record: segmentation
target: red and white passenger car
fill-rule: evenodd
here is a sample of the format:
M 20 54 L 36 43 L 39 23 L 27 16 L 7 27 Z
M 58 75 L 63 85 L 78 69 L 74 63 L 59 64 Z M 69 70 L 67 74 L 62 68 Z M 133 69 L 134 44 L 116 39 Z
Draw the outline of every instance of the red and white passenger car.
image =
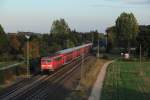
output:
M 69 61 L 74 59 L 80 56 L 84 53 L 85 54 L 89 53 L 90 50 L 92 46 L 92 43 L 87 43 L 89 44 L 86 44 L 79 46 L 67 49 L 62 50 L 57 52 L 55 55 L 47 57 L 42 57 L 41 60 L 41 71 L 47 70 L 49 71 L 53 71 L 59 68 L 63 65 L 64 65 L 69 62 Z

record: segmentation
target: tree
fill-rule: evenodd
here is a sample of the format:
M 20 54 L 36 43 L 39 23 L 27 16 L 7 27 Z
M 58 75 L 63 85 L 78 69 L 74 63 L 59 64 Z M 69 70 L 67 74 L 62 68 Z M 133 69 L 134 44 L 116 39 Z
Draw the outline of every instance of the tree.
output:
M 146 26 L 142 25 L 140 26 L 139 27 L 139 32 L 137 36 L 138 45 L 137 43 L 138 52 L 139 54 L 139 45 L 143 46 L 142 47 L 142 54 L 148 57 L 150 57 L 150 25 Z
M 14 54 L 15 54 L 19 53 L 21 48 L 21 44 L 19 40 L 18 39 L 17 34 L 15 35 L 10 35 L 9 43 L 11 48 L 11 52 Z
M 71 31 L 68 25 L 64 19 L 59 19 L 61 20 L 55 20 L 52 25 L 51 30 L 51 36 L 53 41 L 51 42 L 55 42 L 55 45 L 57 42 L 57 46 L 55 46 L 55 47 L 59 46 L 57 47 L 61 46 L 62 50 L 63 49 L 75 46 L 76 41 L 74 37 L 74 35 L 72 35 Z M 52 50 L 56 50 L 58 49 L 54 49 Z
M 91 35 L 93 43 L 96 44 L 97 44 L 97 42 L 99 38 L 99 34 L 97 30 L 93 31 L 90 32 L 92 36 Z
M 124 12 L 117 18 L 116 23 L 117 38 L 119 40 L 118 43 L 126 43 L 122 45 L 119 46 L 122 46 L 129 49 L 127 50 L 129 51 L 131 44 L 131 40 L 132 42 L 136 40 L 136 37 L 139 30 L 138 28 L 138 24 L 136 19 L 132 13 L 128 13 L 130 14 Z
M 107 40 L 108 44 L 107 42 L 108 46 L 107 44 L 108 51 L 112 49 L 113 47 L 117 46 L 117 40 L 116 36 L 117 38 L 116 32 L 116 28 L 117 27 L 113 26 L 111 27 L 110 27 L 106 29 L 107 36 Z
M 39 41 L 37 39 L 33 38 L 34 39 L 29 40 L 29 55 L 30 59 L 34 59 L 40 57 L 39 45 Z M 27 41 L 22 49 L 22 50 L 25 58 L 27 55 Z
M 3 28 L 0 23 L 0 35 L 2 34 L 6 34 L 5 33 Z
M 5 53 L 3 52 L 8 52 L 8 46 L 9 48 L 8 43 L 8 38 L 4 31 L 4 30 L 0 24 L 0 54 Z
M 61 20 L 55 20 L 52 25 L 50 33 L 53 34 L 57 34 L 55 35 L 62 34 L 69 34 L 70 33 L 70 29 L 68 25 L 65 21 L 64 19 L 59 19 Z
M 82 34 L 76 31 L 76 30 L 72 30 L 74 31 L 71 31 L 71 36 L 74 38 L 72 39 L 76 46 L 77 45 L 81 45 L 83 41 L 82 38 Z
M 48 55 L 52 53 L 56 53 L 55 52 L 62 49 L 60 43 L 60 39 L 58 39 L 58 37 L 48 34 L 43 34 L 40 40 L 40 55 L 43 56 Z

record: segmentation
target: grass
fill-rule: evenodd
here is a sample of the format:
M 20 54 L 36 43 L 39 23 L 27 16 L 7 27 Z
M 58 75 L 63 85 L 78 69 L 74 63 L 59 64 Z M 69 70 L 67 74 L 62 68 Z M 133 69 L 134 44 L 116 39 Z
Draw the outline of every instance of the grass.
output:
M 92 63 L 89 67 L 89 69 L 85 75 L 85 76 L 86 77 L 82 78 L 81 83 L 83 86 L 87 88 L 92 86 L 96 79 L 97 79 L 97 75 L 98 75 L 101 69 L 101 68 L 106 61 L 107 63 L 107 60 L 101 59 L 96 59 L 96 60 L 93 65 Z
M 0 62 L 0 68 L 3 67 L 11 65 L 16 63 L 18 62 Z
M 26 75 L 26 65 L 23 63 L 20 64 L 14 67 L 13 67 L 6 69 L 3 70 L 2 67 L 6 67 L 10 65 L 16 64 L 17 62 L 18 61 L 14 61 L 10 62 L 0 62 L 0 88 L 0 92 L 2 89 L 1 88 L 6 88 L 4 87 L 10 86 L 8 85 L 16 81 L 17 79 L 17 77 L 19 77 L 23 75 Z
M 0 92 L 4 89 L 0 87 Z
M 139 62 L 130 62 L 120 61 L 116 61 L 108 67 L 107 72 L 105 79 L 103 88 L 102 93 L 101 100 L 150 100 L 150 62 L 144 62 L 140 64 Z
M 89 60 L 89 62 L 83 66 L 87 67 L 84 69 L 87 69 L 83 71 L 85 71 L 85 74 L 84 74 L 82 79 L 80 81 L 79 91 L 71 93 L 70 94 L 69 98 L 65 99 L 68 100 L 87 100 L 88 97 L 90 93 L 94 83 L 96 81 L 97 77 L 97 76 L 99 73 L 101 69 L 101 68 L 105 62 L 106 62 L 109 60 L 99 59 L 94 58 L 94 59 Z

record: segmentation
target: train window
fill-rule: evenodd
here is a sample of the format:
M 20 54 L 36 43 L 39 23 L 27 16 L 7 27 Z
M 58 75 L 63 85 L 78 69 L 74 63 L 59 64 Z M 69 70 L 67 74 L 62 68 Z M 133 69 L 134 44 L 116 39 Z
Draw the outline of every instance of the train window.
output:
M 42 59 L 41 61 L 44 62 L 46 61 Z
M 71 55 L 73 53 L 71 52 L 66 55 Z
M 63 57 L 58 57 L 54 59 L 58 61 L 61 60 L 62 58 Z

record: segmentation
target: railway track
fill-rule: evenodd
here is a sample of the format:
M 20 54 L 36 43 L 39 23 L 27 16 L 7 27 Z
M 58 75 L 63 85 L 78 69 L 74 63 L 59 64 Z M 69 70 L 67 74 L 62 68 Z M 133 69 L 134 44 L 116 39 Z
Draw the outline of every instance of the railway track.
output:
M 19 94 L 17 93 L 21 92 L 35 84 L 37 83 L 35 82 L 40 82 L 42 80 L 47 76 L 45 75 L 41 76 L 39 75 L 37 76 L 36 76 L 33 78 L 29 80 L 24 80 L 15 85 L 9 89 L 3 92 L 6 92 L 4 94 L 0 96 L 0 100 L 10 100 L 13 96 Z
M 78 62 L 79 63 L 81 58 L 80 58 L 76 59 L 77 60 L 71 62 L 64 67 L 54 73 L 50 75 L 43 75 L 41 76 L 39 75 L 32 79 L 27 81 L 21 82 L 17 84 L 8 91 L 4 94 L 0 96 L 0 100 L 18 100 L 23 99 L 28 100 L 36 98 L 36 100 L 39 98 L 43 97 L 47 97 L 46 94 L 49 90 L 53 88 L 52 83 L 54 84 L 61 80 L 63 79 L 61 78 L 65 78 L 65 76 L 70 74 L 74 69 L 72 69 L 76 67 L 74 67 L 71 69 L 73 70 L 66 73 L 67 74 L 61 75 L 64 73 L 68 70 L 69 70 L 71 66 L 75 66 Z M 59 77 L 60 75 L 61 77 L 57 79 L 57 77 Z M 46 87 L 50 86 L 49 87 L 49 88 Z
M 51 93 L 51 95 L 55 95 L 57 89 L 58 90 L 59 90 L 59 86 L 61 86 L 63 82 L 71 77 L 71 73 L 72 74 L 77 71 L 78 68 L 79 70 L 81 63 L 80 61 L 80 63 L 73 65 L 75 66 L 61 76 L 55 76 L 54 79 L 49 80 L 49 82 L 33 94 L 31 95 L 27 98 L 24 100 L 42 100 L 40 99 L 45 100 Z
M 65 81 L 71 78 L 73 74 L 74 74 L 78 71 L 80 70 L 80 65 L 81 67 L 82 62 L 78 62 L 80 63 L 76 64 L 68 71 L 61 76 L 57 77 L 57 76 L 53 77 L 55 78 L 50 80 L 49 81 L 47 84 L 48 85 L 45 85 L 33 94 L 28 97 L 29 98 L 23 99 L 26 100 L 49 100 L 51 98 L 53 100 L 59 100 L 55 97 L 61 96 L 56 94 L 62 93 L 65 91 L 60 91 L 60 88 L 62 88 L 61 86 L 63 85 Z M 87 60 L 88 60 L 88 58 L 84 59 Z

